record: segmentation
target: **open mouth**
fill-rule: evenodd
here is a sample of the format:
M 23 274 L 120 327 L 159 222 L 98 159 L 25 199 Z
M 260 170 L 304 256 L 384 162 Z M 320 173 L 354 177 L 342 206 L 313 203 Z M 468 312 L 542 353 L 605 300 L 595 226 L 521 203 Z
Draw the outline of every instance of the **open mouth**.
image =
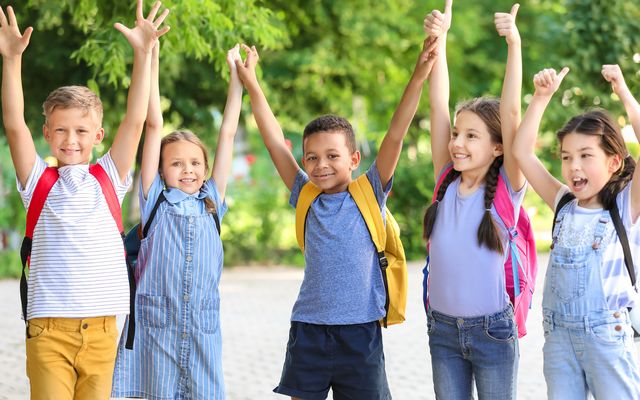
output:
M 588 181 L 587 179 L 583 178 L 573 178 L 572 183 L 574 190 L 578 191 L 583 189 L 587 185 Z

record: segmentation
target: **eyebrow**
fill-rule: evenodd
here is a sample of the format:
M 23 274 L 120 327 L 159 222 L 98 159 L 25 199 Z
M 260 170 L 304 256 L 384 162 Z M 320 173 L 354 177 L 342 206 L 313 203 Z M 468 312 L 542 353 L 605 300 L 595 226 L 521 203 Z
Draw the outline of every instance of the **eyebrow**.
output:
M 595 148 L 591 146 L 586 146 L 581 148 L 580 148 L 576 151 L 580 152 L 592 150 Z M 561 150 L 561 153 L 569 153 L 569 151 L 565 150 Z

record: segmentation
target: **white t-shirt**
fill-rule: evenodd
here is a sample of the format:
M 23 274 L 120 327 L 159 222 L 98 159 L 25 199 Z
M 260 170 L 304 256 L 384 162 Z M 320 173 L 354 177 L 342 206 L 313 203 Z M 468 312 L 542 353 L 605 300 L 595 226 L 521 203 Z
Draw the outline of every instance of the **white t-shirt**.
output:
M 58 168 L 59 178 L 52 188 L 45 202 L 42 212 L 34 230 L 28 281 L 28 298 L 27 319 L 43 317 L 56 317 L 79 318 L 124 314 L 129 313 L 129 286 L 122 240 L 99 183 L 89 172 L 88 165 L 74 165 Z M 112 159 L 108 153 L 97 161 L 104 169 L 112 182 L 121 204 L 132 179 L 130 175 L 122 183 Z M 36 162 L 23 189 L 18 181 L 17 186 L 25 207 L 28 208 L 37 183 L 47 165 L 40 157 L 36 157 Z

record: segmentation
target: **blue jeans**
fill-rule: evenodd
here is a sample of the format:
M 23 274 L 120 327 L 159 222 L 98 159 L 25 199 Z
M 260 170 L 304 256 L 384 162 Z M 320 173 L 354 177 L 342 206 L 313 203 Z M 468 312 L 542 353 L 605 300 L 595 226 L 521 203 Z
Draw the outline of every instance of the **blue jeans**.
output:
M 477 317 L 461 318 L 446 315 L 431 309 L 428 310 L 428 329 L 430 350 L 436 399 L 458 400 L 468 400 L 472 398 L 472 384 L 475 379 L 479 400 L 511 400 L 516 398 L 516 385 L 517 365 L 519 357 L 516 327 L 511 306 L 504 310 L 490 315 Z

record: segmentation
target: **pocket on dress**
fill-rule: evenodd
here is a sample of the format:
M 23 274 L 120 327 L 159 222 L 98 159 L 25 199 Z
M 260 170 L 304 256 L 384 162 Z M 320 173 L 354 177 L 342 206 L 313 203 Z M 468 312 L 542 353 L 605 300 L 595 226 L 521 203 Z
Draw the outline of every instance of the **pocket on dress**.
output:
M 136 319 L 142 326 L 152 328 L 164 328 L 168 326 L 170 319 L 169 304 L 169 300 L 166 296 L 158 295 L 153 295 L 139 294 L 136 298 Z
M 202 332 L 207 333 L 213 333 L 217 331 L 219 327 L 219 299 L 213 298 L 206 298 L 202 300 L 201 307 L 197 319 L 199 328 Z
M 552 292 L 562 301 L 573 301 L 583 296 L 586 290 L 587 268 L 587 263 L 559 263 L 553 262 L 550 266 L 550 284 Z

